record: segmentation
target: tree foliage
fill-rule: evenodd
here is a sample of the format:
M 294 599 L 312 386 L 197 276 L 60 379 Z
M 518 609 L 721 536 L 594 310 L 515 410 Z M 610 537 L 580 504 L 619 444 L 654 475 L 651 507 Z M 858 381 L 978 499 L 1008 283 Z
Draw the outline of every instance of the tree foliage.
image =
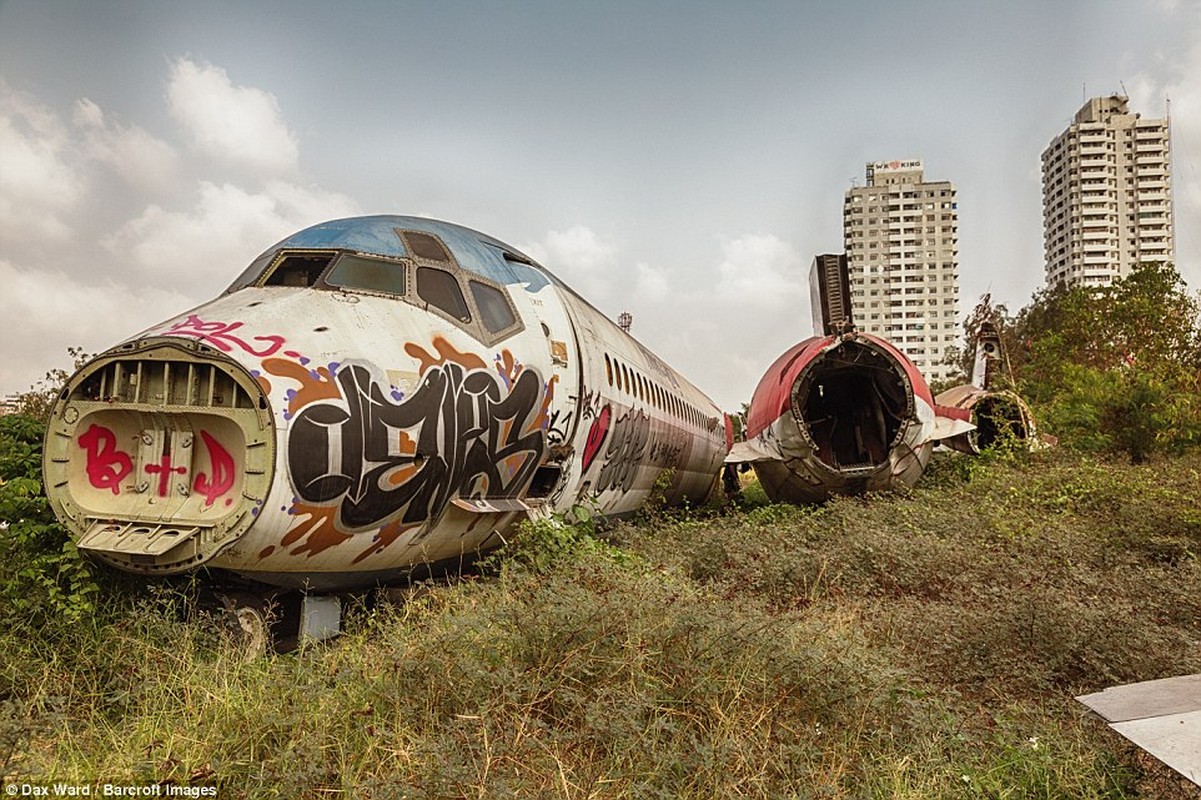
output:
M 80 346 L 67 347 L 67 353 L 73 361 L 73 368 L 71 372 L 57 367 L 46 373 L 44 377 L 27 391 L 17 396 L 17 411 L 22 414 L 44 422 L 48 420 L 58 395 L 66 384 L 72 373 L 93 357 Z
M 1094 288 L 1056 286 L 1036 293 L 1031 303 L 1002 325 L 1002 333 L 1018 379 L 1019 390 L 1035 407 L 1045 428 L 1057 434 L 1064 444 L 1090 450 L 1113 450 L 1126 453 L 1137 464 L 1156 451 L 1201 444 L 1201 410 L 1197 403 L 1198 374 L 1201 369 L 1201 331 L 1198 326 L 1201 304 L 1189 291 L 1172 264 L 1143 264 L 1108 287 Z

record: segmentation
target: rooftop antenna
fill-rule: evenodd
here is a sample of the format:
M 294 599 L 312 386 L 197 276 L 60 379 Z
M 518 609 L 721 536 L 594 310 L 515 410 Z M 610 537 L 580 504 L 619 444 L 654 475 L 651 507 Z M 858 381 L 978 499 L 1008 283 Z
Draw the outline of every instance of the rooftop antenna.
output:
M 1123 96 L 1129 98 L 1129 94 L 1125 86 L 1123 81 L 1119 80 L 1119 84 L 1121 88 Z

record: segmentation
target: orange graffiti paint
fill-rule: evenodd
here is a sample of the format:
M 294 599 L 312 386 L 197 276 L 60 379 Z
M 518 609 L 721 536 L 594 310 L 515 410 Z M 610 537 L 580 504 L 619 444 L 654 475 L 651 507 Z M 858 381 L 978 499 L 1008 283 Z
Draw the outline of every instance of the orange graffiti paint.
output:
M 498 373 L 506 382 L 510 387 L 515 382 L 523 367 L 515 359 L 512 353 L 508 349 L 504 349 L 500 355 L 500 362 L 496 363 L 495 366 Z
M 405 351 L 420 362 L 419 373 L 423 374 L 429 369 L 435 366 L 439 366 L 449 361 L 469 369 L 482 369 L 486 366 L 484 361 L 477 355 L 457 350 L 454 346 L 441 335 L 433 337 L 432 345 L 438 355 L 434 356 L 415 343 L 409 343 L 405 345 Z
M 397 540 L 405 533 L 414 528 L 419 527 L 421 523 L 404 525 L 397 521 L 384 526 L 380 529 L 378 541 L 373 541 L 371 546 L 366 549 L 354 558 L 352 563 L 357 564 L 369 557 L 380 553 Z
M 299 555 L 307 552 L 310 557 L 341 544 L 352 536 L 337 529 L 334 519 L 337 508 L 312 505 L 304 503 L 296 503 L 292 509 L 297 521 L 280 542 L 285 548 L 300 541 L 300 546 L 290 551 L 290 555 Z
M 278 358 L 269 358 L 262 362 L 263 369 L 275 375 L 293 380 L 301 385 L 289 402 L 288 410 L 290 414 L 317 400 L 336 399 L 341 396 L 338 387 L 331 376 L 327 367 L 319 367 L 312 372 L 305 366 L 289 360 Z
M 553 375 L 547 383 L 546 389 L 539 415 L 533 421 L 533 422 L 527 430 L 523 431 L 523 435 L 528 434 L 540 429 L 544 429 L 549 424 L 549 410 L 554 397 L 555 387 L 559 379 L 559 375 Z

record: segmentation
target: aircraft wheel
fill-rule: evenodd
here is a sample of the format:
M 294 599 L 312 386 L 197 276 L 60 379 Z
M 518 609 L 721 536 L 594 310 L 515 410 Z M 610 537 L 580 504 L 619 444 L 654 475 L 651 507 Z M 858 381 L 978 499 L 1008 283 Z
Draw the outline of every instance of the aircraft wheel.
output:
M 271 651 L 272 635 L 271 622 L 267 599 L 252 595 L 223 596 L 224 611 L 223 616 L 225 626 L 242 652 L 243 661 L 250 661 L 262 657 Z

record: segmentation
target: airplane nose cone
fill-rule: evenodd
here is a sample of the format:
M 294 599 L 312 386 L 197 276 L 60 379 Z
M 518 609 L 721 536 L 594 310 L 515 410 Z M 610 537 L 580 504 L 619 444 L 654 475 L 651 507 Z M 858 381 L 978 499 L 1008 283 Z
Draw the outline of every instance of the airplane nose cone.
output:
M 150 338 L 129 343 L 88 363 L 72 378 L 54 410 L 47 435 L 45 469 L 47 493 L 56 514 L 71 531 L 80 548 L 123 569 L 147 575 L 183 572 L 207 561 L 246 532 L 255 519 L 270 487 L 275 451 L 274 425 L 267 398 L 253 377 L 240 366 L 206 345 L 178 338 Z

